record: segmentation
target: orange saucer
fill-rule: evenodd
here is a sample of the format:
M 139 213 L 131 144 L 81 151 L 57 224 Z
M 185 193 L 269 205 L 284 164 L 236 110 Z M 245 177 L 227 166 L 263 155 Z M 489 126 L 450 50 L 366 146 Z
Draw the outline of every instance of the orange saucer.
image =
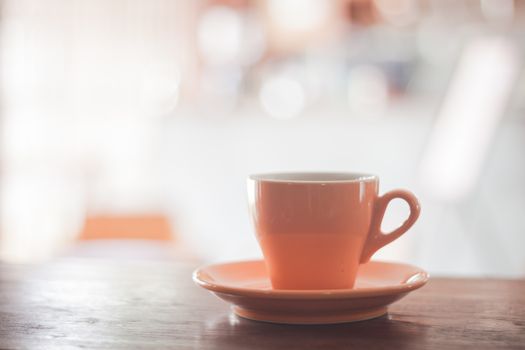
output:
M 299 324 L 324 324 L 350 322 L 375 318 L 386 314 L 388 305 L 400 299 L 410 292 L 423 286 L 430 276 L 423 270 L 410 265 L 394 263 L 372 261 L 360 266 L 354 289 L 312 290 L 278 290 L 272 289 L 263 260 L 208 265 L 193 272 L 193 281 L 233 305 L 233 311 L 239 316 L 249 319 L 276 323 Z

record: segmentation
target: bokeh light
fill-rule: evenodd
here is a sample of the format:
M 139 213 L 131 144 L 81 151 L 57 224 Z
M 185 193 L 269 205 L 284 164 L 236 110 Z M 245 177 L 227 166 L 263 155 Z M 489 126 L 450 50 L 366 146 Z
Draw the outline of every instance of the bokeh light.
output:
M 227 64 L 235 63 L 239 60 L 241 49 L 242 34 L 243 28 L 242 19 L 239 13 L 235 10 L 229 7 L 223 6 L 213 6 L 206 10 L 202 15 L 198 24 L 198 47 L 205 61 L 211 64 Z
M 349 75 L 347 96 L 349 105 L 353 116 L 361 117 L 362 116 L 381 116 L 386 108 L 388 101 L 388 83 L 385 74 L 377 67 L 370 65 L 360 65 L 350 70 Z
M 280 75 L 272 76 L 263 82 L 259 97 L 263 108 L 270 116 L 279 119 L 289 119 L 298 115 L 303 109 L 305 105 L 305 92 L 303 87 L 300 82 L 292 78 L 292 77 L 282 74 Z
M 285 32 L 302 32 L 315 30 L 324 24 L 329 20 L 331 12 L 333 8 L 333 2 L 320 0 L 269 0 L 268 5 L 269 9 L 269 13 L 277 28 Z

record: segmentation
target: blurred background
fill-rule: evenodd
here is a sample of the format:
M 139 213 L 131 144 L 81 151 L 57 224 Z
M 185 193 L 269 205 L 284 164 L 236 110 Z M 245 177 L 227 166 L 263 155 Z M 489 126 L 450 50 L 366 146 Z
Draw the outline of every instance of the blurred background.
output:
M 38 262 L 65 256 L 206 261 L 246 259 L 261 256 L 248 216 L 245 179 L 249 173 L 292 170 L 359 171 L 381 175 L 381 193 L 394 188 L 409 188 L 421 199 L 422 215 L 411 232 L 376 254 L 374 258 L 408 262 L 421 266 L 436 275 L 525 276 L 525 88 L 523 61 L 525 50 L 525 1 L 519 0 L 224 0 L 220 1 L 128 0 L 0 0 L 0 260 L 16 262 Z M 391 203 L 383 227 L 391 230 L 406 218 L 408 208 L 402 201 Z

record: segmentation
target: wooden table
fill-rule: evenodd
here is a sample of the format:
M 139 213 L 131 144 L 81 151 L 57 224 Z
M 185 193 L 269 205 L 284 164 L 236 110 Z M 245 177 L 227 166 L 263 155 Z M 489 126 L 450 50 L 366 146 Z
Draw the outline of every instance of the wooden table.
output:
M 347 324 L 323 326 L 296 326 L 261 323 L 238 318 L 232 315 L 227 304 L 193 284 L 190 274 L 194 267 L 190 264 L 159 262 L 133 262 L 67 259 L 37 266 L 27 266 L 0 264 L 0 349 L 54 348 L 157 349 L 167 348 L 240 349 L 338 349 L 475 349 L 525 348 L 525 281 L 466 279 L 432 279 L 429 284 L 393 305 L 388 316 L 373 320 Z

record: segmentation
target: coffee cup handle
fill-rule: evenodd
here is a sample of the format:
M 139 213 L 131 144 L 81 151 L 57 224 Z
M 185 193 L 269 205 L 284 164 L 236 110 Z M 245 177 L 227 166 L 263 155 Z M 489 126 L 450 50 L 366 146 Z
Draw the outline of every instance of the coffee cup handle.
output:
M 420 213 L 420 205 L 415 195 L 408 191 L 404 190 L 393 190 L 377 198 L 375 202 L 370 230 L 361 255 L 360 264 L 368 262 L 374 253 L 381 248 L 398 238 L 408 230 L 416 221 Z M 381 225 L 387 208 L 390 201 L 397 198 L 405 200 L 408 204 L 410 209 L 410 214 L 400 227 L 389 233 L 385 233 L 381 231 Z

